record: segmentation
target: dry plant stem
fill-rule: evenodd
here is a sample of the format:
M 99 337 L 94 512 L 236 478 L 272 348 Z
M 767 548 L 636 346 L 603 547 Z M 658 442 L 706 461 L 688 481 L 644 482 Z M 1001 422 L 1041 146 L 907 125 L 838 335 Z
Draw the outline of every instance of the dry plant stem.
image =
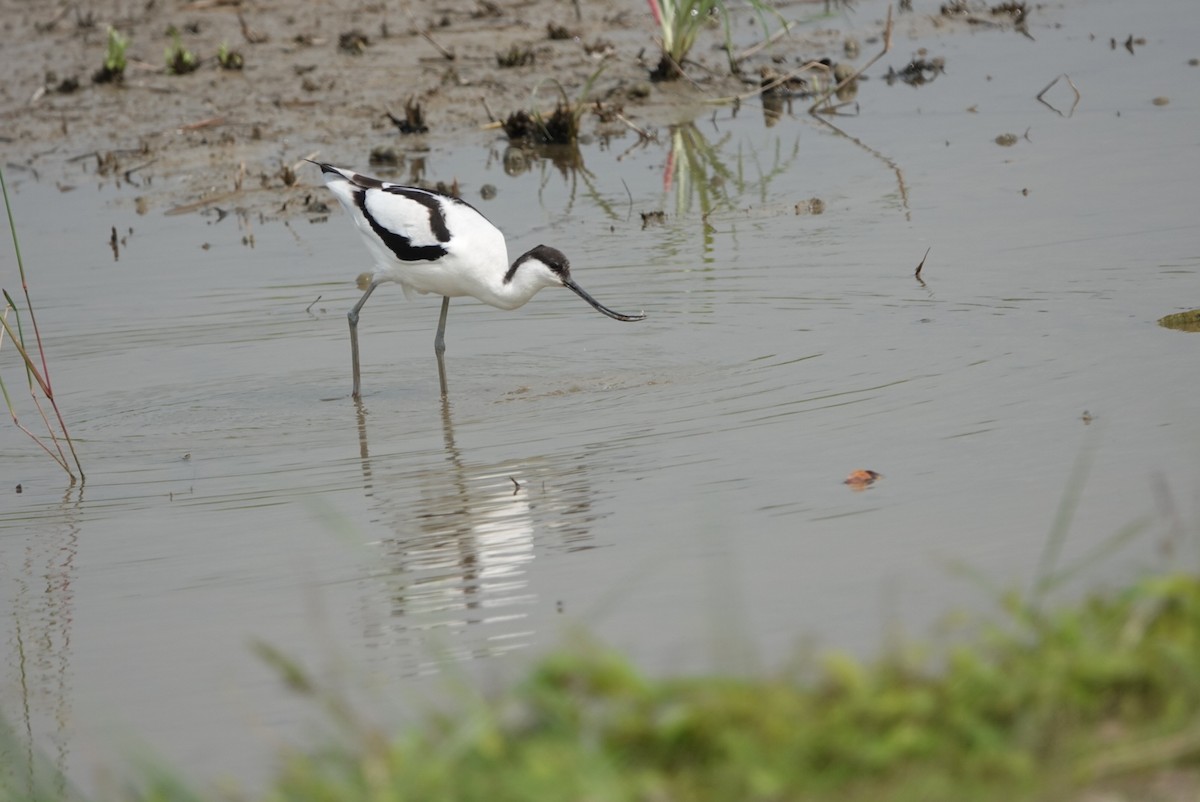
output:
M 926 260 L 929 254 L 931 247 L 926 249 L 927 250 L 916 268 L 914 273 L 914 277 L 919 280 Z
M 884 33 L 884 42 L 882 50 L 851 75 L 832 87 L 814 103 L 807 111 L 813 115 L 818 114 L 818 109 L 832 96 L 838 91 L 856 80 L 870 67 L 890 51 L 893 31 L 893 9 L 889 3 Z
M 28 287 L 10 202 L 2 170 L 0 170 L 0 189 L 6 210 L 22 287 L 42 366 L 41 375 L 18 337 L 14 337 L 6 318 L 3 321 L 3 327 L 22 356 L 31 375 L 37 378 L 38 383 L 52 407 L 81 479 L 85 478 L 82 467 L 63 417 L 53 395 L 45 353 Z M 73 482 L 77 479 L 67 466 L 64 455 L 62 464 Z M 44 420 L 47 418 L 31 388 L 31 392 Z M 57 445 L 57 439 L 47 419 L 48 430 Z
M 1143 771 L 1174 762 L 1192 759 L 1200 752 L 1200 726 L 1176 734 L 1153 738 L 1106 751 L 1079 766 L 1075 773 L 1085 782 L 1093 782 L 1100 779 Z
M 784 22 L 781 28 L 767 38 L 760 42 L 747 48 L 733 58 L 733 63 L 739 63 L 757 52 L 770 45 L 783 36 L 789 33 L 791 29 L 796 23 L 788 23 Z
M 638 126 L 619 112 L 616 114 L 616 118 L 630 129 L 637 133 L 642 140 L 647 141 L 651 141 L 654 137 L 646 131 Z
M 704 102 L 718 105 L 742 101 L 765 93 L 789 81 L 810 70 L 820 70 L 828 72 L 828 67 L 818 61 L 812 61 L 784 75 L 778 77 L 762 85 L 751 91 L 742 94 L 711 99 Z
M 426 39 L 446 60 L 455 60 L 456 56 L 453 52 L 448 50 L 435 41 L 429 33 L 422 29 L 418 28 L 418 31 L 422 37 Z
M 55 446 L 54 452 L 40 438 L 20 422 L 5 385 L 0 379 L 0 392 L 3 396 L 14 425 L 28 436 L 40 447 L 74 479 L 59 441 L 54 432 L 36 394 L 32 390 L 32 382 L 30 387 L 31 395 Z M 45 390 L 45 385 L 41 376 L 8 324 L 7 315 L 12 306 L 6 306 L 3 316 L 0 316 L 0 346 L 3 341 L 3 333 L 6 332 L 21 356 L 31 377 L 35 378 L 40 386 Z

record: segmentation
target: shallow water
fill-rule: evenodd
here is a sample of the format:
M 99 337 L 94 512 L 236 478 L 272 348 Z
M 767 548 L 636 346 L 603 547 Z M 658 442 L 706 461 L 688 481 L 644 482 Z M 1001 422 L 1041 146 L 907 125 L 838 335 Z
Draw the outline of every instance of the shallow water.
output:
M 626 325 L 594 313 L 572 294 L 549 289 L 516 313 L 455 300 L 447 329 L 449 402 L 441 403 L 431 344 L 439 303 L 383 287 L 363 312 L 364 402 L 351 402 L 345 314 L 368 256 L 344 216 L 285 224 L 231 215 L 137 216 L 133 188 L 115 189 L 83 174 L 69 193 L 10 172 L 17 222 L 57 390 L 89 477 L 74 488 L 12 426 L 0 427 L 5 487 L 0 515 L 0 573 L 5 651 L 0 707 L 80 782 L 139 743 L 197 776 L 260 781 L 275 746 L 310 731 L 319 714 L 291 696 L 248 647 L 260 638 L 376 702 L 382 718 L 403 717 L 450 673 L 493 685 L 580 624 L 656 673 L 778 666 L 805 638 L 865 654 L 898 625 L 921 633 L 949 607 L 986 605 L 987 593 L 946 566 L 966 562 L 1002 586 L 1031 580 L 1076 462 L 1090 468 L 1062 560 L 1067 565 L 1143 516 L 1145 535 L 1085 574 L 1091 585 L 1183 558 L 1162 552 L 1169 534 L 1195 530 L 1197 473 L 1196 336 L 1157 326 L 1159 317 L 1199 306 L 1200 69 L 1187 64 L 1200 24 L 1184 1 L 1152 4 L 1068 3 L 1035 16 L 1034 43 L 1012 32 L 940 33 L 902 17 L 893 51 L 870 74 L 901 67 L 919 46 L 946 58 L 948 73 L 919 89 L 872 80 L 859 89 L 863 116 L 834 119 L 844 136 L 799 111 L 767 126 L 757 103 L 722 109 L 642 147 L 632 135 L 584 147 L 585 171 L 561 172 L 544 160 L 515 178 L 504 174 L 503 145 L 432 150 L 426 173 L 451 180 L 508 234 L 514 254 L 542 241 L 567 251 L 579 282 L 609 307 L 649 317 Z M 1065 71 L 1083 94 L 1069 118 L 1035 102 L 1034 95 Z M 841 480 L 857 467 L 885 475 L 866 492 L 852 492 Z M 1131 33 L 1148 39 L 1133 55 L 1108 43 Z M 8 347 L 0 355 L 9 391 L 19 384 Z M 822 198 L 824 214 L 796 214 L 797 202 Z M 110 226 L 126 237 L 116 260 L 107 244 Z M 324 148 L 322 158 L 354 165 L 353 156 Z M 1052 97 L 1065 112 L 1071 93 L 1061 82 Z M 643 226 L 640 213 L 657 210 L 666 222 Z M 921 285 L 912 273 L 928 247 Z M 876 18 L 859 3 L 863 31 Z M 4 286 L 16 288 L 6 253 Z

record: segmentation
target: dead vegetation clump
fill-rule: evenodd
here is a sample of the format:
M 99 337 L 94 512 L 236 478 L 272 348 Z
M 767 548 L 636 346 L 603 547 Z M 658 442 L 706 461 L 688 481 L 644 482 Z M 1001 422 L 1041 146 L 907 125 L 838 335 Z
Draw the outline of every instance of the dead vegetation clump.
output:
M 579 130 L 579 116 L 566 102 L 559 102 L 550 116 L 544 116 L 539 113 L 519 110 L 509 115 L 502 125 L 506 135 L 511 142 L 527 142 L 535 144 L 572 144 L 578 142 Z

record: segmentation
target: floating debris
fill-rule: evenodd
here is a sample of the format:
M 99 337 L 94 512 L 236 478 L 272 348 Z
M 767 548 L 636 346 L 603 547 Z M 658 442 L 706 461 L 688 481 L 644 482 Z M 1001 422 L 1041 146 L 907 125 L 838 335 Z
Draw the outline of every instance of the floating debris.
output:
M 849 486 L 852 490 L 859 491 L 864 490 L 872 485 L 879 479 L 883 478 L 883 475 L 873 470 L 859 469 L 851 472 L 849 476 L 845 479 L 843 483 Z
M 642 221 L 642 228 L 645 229 L 652 225 L 665 225 L 666 221 L 666 213 L 662 210 L 655 210 L 653 211 L 640 213 Z
M 822 199 L 816 197 L 796 203 L 794 208 L 796 215 L 802 215 L 806 214 L 819 215 L 825 211 L 825 204 Z
M 1010 147 L 1016 144 L 1018 140 L 1017 135 L 1010 133 L 1005 133 L 997 136 L 995 139 L 996 144 L 1005 147 Z
M 942 56 L 929 59 L 922 57 L 917 57 L 899 71 L 890 67 L 885 77 L 886 82 L 891 85 L 897 81 L 901 81 L 911 86 L 920 86 L 933 81 L 940 74 L 945 74 L 945 60 Z
M 1194 309 L 1188 311 L 1167 315 L 1157 321 L 1160 326 L 1170 329 L 1187 332 L 1200 333 L 1200 309 Z

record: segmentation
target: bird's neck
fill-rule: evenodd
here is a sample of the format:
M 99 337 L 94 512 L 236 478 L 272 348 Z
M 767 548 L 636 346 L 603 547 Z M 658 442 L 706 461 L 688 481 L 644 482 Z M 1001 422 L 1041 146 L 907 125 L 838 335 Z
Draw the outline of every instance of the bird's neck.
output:
M 496 297 L 503 302 L 504 308 L 515 309 L 525 304 L 541 289 L 555 284 L 544 265 L 538 262 L 518 258 L 508 269 L 500 286 L 495 288 Z

